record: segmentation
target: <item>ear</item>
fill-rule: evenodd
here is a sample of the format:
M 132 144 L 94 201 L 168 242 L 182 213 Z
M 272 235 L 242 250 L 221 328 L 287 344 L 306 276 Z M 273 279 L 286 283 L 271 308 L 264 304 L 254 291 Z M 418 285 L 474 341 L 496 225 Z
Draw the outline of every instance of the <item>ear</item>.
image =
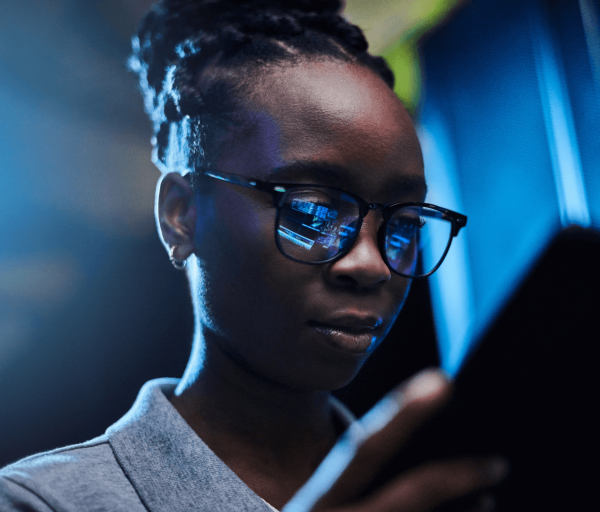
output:
M 155 209 L 157 223 L 163 243 L 168 251 L 175 246 L 174 258 L 181 261 L 186 260 L 194 251 L 195 247 L 194 238 L 196 223 L 196 213 L 195 195 L 189 179 L 177 173 L 173 172 L 163 176 L 159 182 L 157 189 L 156 210 Z

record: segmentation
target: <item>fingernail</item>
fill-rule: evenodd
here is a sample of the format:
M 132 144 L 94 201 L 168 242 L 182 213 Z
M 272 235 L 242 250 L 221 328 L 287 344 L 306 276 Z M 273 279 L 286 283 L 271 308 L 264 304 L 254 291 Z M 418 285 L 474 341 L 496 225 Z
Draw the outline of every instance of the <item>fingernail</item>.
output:
M 436 369 L 434 370 L 428 369 L 423 371 L 412 379 L 404 393 L 403 400 L 410 401 L 425 398 L 438 392 L 443 387 L 448 384 L 451 379 L 447 373 L 442 370 Z
M 407 402 L 417 399 L 423 398 L 435 393 L 452 379 L 443 370 L 435 369 L 426 369 L 421 372 L 412 378 L 406 386 L 402 386 L 390 392 L 359 420 L 365 438 L 370 435 L 381 429 L 393 419 Z
M 508 461 L 504 458 L 498 457 L 488 461 L 485 472 L 488 479 L 495 483 L 502 481 L 508 475 L 510 467 Z

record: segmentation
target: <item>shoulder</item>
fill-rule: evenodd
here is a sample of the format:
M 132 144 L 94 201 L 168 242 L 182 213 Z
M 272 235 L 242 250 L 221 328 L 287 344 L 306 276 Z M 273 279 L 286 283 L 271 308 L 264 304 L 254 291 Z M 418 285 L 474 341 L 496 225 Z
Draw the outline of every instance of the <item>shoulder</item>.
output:
M 137 494 L 119 465 L 106 436 L 101 436 L 85 443 L 69 446 L 29 457 L 8 466 L 0 470 L 0 510 L 37 510 L 41 511 L 62 510 L 79 510 L 104 509 L 130 511 L 145 510 Z

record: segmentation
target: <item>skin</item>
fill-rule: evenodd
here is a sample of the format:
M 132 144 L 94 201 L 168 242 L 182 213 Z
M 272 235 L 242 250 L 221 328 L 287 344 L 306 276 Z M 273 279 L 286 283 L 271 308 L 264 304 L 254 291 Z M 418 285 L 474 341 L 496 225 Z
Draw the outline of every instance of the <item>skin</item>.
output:
M 341 434 L 329 404 L 329 392 L 348 383 L 390 329 L 407 295 L 411 281 L 392 273 L 381 258 L 377 243 L 377 231 L 382 222 L 380 212 L 370 211 L 354 245 L 344 257 L 325 265 L 304 265 L 285 258 L 274 243 L 275 209 L 269 194 L 204 177 L 197 192 L 177 172 L 162 178 L 157 195 L 157 221 L 166 247 L 176 246 L 175 258 L 187 259 L 197 324 L 193 354 L 171 402 L 200 437 L 250 488 L 276 508 L 281 508 L 310 477 Z M 369 202 L 388 203 L 424 200 L 425 186 L 421 151 L 411 120 L 399 100 L 381 79 L 369 70 L 343 61 L 308 61 L 268 70 L 253 79 L 247 95 L 241 99 L 235 125 L 223 138 L 215 170 L 269 181 L 331 185 L 359 194 Z M 401 446 L 410 433 L 450 397 L 450 383 L 434 371 L 432 392 L 405 406 L 388 426 L 394 433 L 392 442 L 379 431 L 359 451 L 358 460 L 316 508 L 320 511 L 347 501 L 360 486 L 368 483 L 369 473 L 352 468 L 382 465 L 382 453 Z M 442 501 L 490 484 L 481 461 L 469 460 L 447 468 L 438 464 L 406 477 L 394 490 L 355 510 L 383 510 L 405 504 L 407 510 L 422 510 L 424 481 L 443 487 L 437 495 Z M 350 317 L 377 321 L 371 349 L 357 354 L 352 346 L 331 343 L 331 337 L 315 331 L 314 323 Z M 340 168 L 338 175 L 278 169 L 295 162 L 324 163 Z

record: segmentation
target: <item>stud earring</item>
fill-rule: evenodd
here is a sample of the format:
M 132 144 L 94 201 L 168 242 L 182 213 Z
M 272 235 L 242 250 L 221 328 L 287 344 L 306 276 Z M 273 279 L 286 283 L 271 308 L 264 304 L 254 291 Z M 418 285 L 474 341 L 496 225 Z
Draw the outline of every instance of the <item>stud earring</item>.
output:
M 183 270 L 185 269 L 187 264 L 187 260 L 177 260 L 175 257 L 175 250 L 179 248 L 178 244 L 173 246 L 172 246 L 169 252 L 169 259 L 173 266 L 178 270 Z

